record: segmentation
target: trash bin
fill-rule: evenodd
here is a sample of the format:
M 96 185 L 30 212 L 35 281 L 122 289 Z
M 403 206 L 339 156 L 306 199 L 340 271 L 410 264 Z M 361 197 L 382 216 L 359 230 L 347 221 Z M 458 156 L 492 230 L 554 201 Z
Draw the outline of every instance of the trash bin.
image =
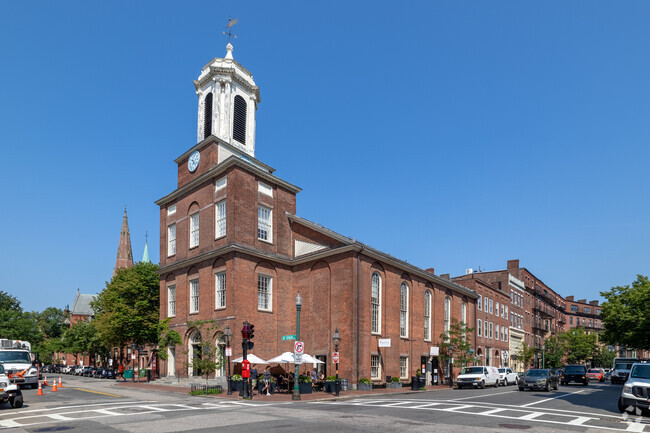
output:
M 419 390 L 419 376 L 412 376 L 411 379 L 411 390 Z
M 423 375 L 419 377 L 420 384 L 420 388 L 424 388 L 426 385 L 426 376 Z
M 348 391 L 349 389 L 349 380 L 347 379 L 340 379 L 340 391 Z
M 133 377 L 133 370 L 131 369 L 126 369 L 128 370 L 124 370 L 124 379 L 132 379 Z

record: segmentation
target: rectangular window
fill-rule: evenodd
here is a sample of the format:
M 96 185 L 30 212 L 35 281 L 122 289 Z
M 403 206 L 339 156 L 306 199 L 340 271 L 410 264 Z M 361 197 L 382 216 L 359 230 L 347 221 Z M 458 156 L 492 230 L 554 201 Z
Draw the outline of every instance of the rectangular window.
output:
M 501 315 L 500 313 L 501 318 L 503 318 L 507 317 L 505 311 L 504 305 L 502 303 L 501 308 Z
M 482 295 L 479 295 L 477 303 L 477 306 L 478 310 L 482 310 Z
M 222 200 L 216 204 L 215 209 L 215 220 L 216 224 L 215 231 L 215 237 L 218 238 L 222 237 L 226 235 L 226 200 Z
M 260 205 L 258 208 L 258 239 L 269 242 L 272 242 L 272 210 L 266 207 Z
M 408 338 L 408 290 L 405 284 L 402 286 L 401 293 L 400 316 L 400 337 L 404 338 Z
M 489 338 L 493 338 L 493 323 L 491 322 L 489 322 Z
M 381 311 L 380 305 L 381 299 L 381 278 L 377 273 L 373 273 L 371 283 L 371 333 L 380 333 L 381 331 L 380 325 Z
M 199 214 L 198 212 L 190 216 L 190 249 L 199 245 Z
M 431 330 L 430 326 L 431 322 L 430 320 L 431 316 L 431 295 L 429 291 L 425 292 L 424 315 L 424 338 L 427 342 L 431 340 Z
M 176 313 L 176 289 L 175 285 L 172 285 L 168 287 L 168 317 L 174 317 Z
M 569 324 L 572 325 L 573 325 L 573 316 L 570 316 L 569 319 Z
M 380 359 L 379 355 L 371 355 L 371 379 L 380 379 L 381 375 L 381 372 Z
M 400 357 L 400 378 L 405 379 L 409 378 L 408 377 L 408 357 L 402 357 L 404 356 Z
M 190 313 L 199 313 L 199 279 L 195 280 L 190 280 Z
M 478 319 L 477 324 L 477 335 L 480 337 L 482 337 L 482 320 L 480 319 Z
M 222 178 L 217 180 L 215 184 L 215 191 L 217 192 L 223 190 L 227 185 L 227 176 L 225 176 Z
M 491 298 L 489 301 L 489 311 L 490 309 L 489 313 L 492 314 L 493 314 L 493 301 Z
M 168 206 L 167 211 L 168 216 L 172 215 L 176 213 L 176 205 L 174 204 Z
M 591 314 L 591 308 L 589 307 L 584 307 L 584 313 L 589 314 Z
M 273 197 L 273 188 L 270 186 L 262 182 L 258 182 L 258 192 L 269 196 Z
M 505 313 L 504 318 L 506 318 L 507 320 L 509 313 L 508 306 L 506 306 L 505 309 Z
M 226 272 L 220 272 L 215 275 L 215 308 L 219 309 L 220 308 L 226 308 Z
M 495 339 L 498 341 L 500 337 L 498 336 L 500 335 L 499 332 L 499 326 L 500 325 L 496 324 L 495 329 Z
M 176 251 L 176 224 L 171 224 L 168 228 L 168 256 L 172 256 L 175 255 Z
M 496 314 L 498 317 L 499 313 L 499 302 L 496 302 Z
M 271 311 L 272 303 L 271 304 L 272 296 L 272 278 L 268 276 L 258 275 L 258 310 Z

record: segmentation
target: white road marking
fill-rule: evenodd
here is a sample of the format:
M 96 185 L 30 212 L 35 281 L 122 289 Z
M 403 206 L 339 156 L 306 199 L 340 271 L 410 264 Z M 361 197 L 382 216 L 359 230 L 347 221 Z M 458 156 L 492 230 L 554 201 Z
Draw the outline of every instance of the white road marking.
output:
M 411 407 L 417 409 L 422 408 L 429 407 L 439 405 L 442 403 L 427 403 L 425 404 L 414 406 Z
M 538 404 L 555 399 L 562 398 L 571 395 L 583 392 L 585 391 L 583 390 L 579 391 L 577 391 L 573 393 L 568 393 L 538 401 L 537 401 L 520 406 L 521 407 L 527 407 Z
M 138 406 L 141 408 L 154 411 L 163 412 L 167 412 L 170 410 L 159 407 L 146 405 Z
M 481 398 L 504 394 L 506 393 L 519 392 L 517 389 L 516 391 L 512 391 L 498 392 L 487 394 L 483 394 L 478 396 L 474 395 L 473 396 L 454 399 L 448 400 L 451 401 L 457 401 L 469 399 L 474 398 Z
M 488 415 L 504 411 L 507 409 L 493 409 L 488 411 L 482 412 L 479 413 L 482 415 Z
M 22 425 L 12 420 L 0 420 L 0 427 L 6 428 L 10 428 L 19 427 Z
M 56 420 L 61 420 L 66 421 L 71 420 L 74 418 L 70 418 L 60 414 L 48 414 L 44 416 L 46 416 L 52 418 Z
M 460 406 L 449 408 L 443 409 L 443 410 L 452 412 L 458 410 L 460 410 L 458 411 L 472 407 L 474 406 L 472 405 L 460 405 Z
M 410 403 L 406 401 L 398 401 L 400 402 L 391 403 L 384 406 L 387 407 L 393 407 L 405 404 L 406 404 Z
M 533 412 L 526 415 L 519 417 L 515 418 L 518 420 L 532 420 L 544 414 L 541 412 Z
M 100 413 L 105 415 L 120 416 L 122 415 L 116 412 L 113 412 L 107 409 L 95 409 L 94 412 Z
M 573 420 L 568 422 L 568 424 L 573 425 L 581 425 L 586 422 L 592 420 L 596 419 L 597 418 L 587 417 L 577 417 L 577 418 Z
M 0 416 L 11 415 L 19 415 L 27 413 L 40 412 L 47 411 L 51 411 L 74 408 L 85 407 L 103 406 L 116 405 L 139 404 L 144 403 L 155 403 L 155 401 L 127 401 L 123 402 L 119 402 L 105 403 L 94 404 L 78 405 L 64 406 L 49 408 L 26 410 L 22 411 L 6 412 L 1 412 Z
M 635 432 L 643 432 L 644 430 L 644 425 L 639 423 L 630 423 L 626 429 L 626 431 Z

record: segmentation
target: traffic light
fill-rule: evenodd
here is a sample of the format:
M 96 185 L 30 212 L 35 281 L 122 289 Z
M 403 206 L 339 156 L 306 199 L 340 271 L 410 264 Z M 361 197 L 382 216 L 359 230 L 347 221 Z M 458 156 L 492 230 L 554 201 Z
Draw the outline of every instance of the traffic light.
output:
M 251 326 L 248 321 L 244 321 L 246 322 L 243 322 L 243 326 L 241 330 L 242 336 L 242 338 L 245 340 L 249 340 L 247 339 L 251 338 Z
M 254 337 L 254 326 L 253 324 L 249 324 L 249 340 L 252 340 Z
M 248 341 L 247 344 L 247 348 L 248 350 L 252 350 L 254 347 L 254 343 L 250 341 Z

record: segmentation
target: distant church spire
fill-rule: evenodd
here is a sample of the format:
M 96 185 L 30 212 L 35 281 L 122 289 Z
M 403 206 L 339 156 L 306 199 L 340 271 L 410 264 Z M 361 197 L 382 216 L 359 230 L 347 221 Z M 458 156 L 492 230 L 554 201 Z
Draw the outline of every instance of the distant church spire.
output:
M 148 243 L 148 235 L 146 231 L 145 234 L 145 245 L 142 260 L 142 262 L 147 263 L 151 263 L 150 256 L 149 258 Z
M 133 257 L 130 238 L 130 234 L 128 224 L 127 212 L 125 207 L 122 226 L 121 230 L 116 262 L 113 274 L 115 276 L 119 268 L 129 268 L 133 266 Z

